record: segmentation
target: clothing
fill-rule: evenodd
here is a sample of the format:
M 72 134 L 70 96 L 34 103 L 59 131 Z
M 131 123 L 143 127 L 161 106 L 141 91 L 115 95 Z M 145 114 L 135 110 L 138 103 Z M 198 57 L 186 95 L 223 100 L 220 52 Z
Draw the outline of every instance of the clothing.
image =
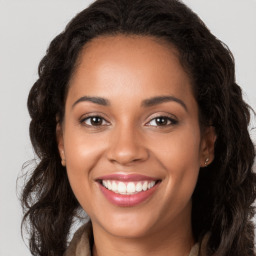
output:
M 89 222 L 80 228 L 78 230 L 74 235 L 74 236 L 67 250 L 64 255 L 65 256 L 91 256 L 91 247 L 93 243 L 93 239 L 92 228 L 91 222 Z M 187 256 L 198 256 L 199 252 L 199 245 L 195 244 L 191 250 L 189 255 Z

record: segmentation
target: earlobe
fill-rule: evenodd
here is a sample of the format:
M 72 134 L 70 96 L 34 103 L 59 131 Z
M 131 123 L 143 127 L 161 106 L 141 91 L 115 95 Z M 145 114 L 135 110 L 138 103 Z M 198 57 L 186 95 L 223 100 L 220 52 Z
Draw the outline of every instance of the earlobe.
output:
M 215 131 L 215 127 L 211 126 L 207 127 L 206 127 L 203 134 L 201 144 L 201 155 L 200 159 L 201 167 L 206 167 L 213 161 L 214 157 L 214 149 L 215 143 L 217 136 Z
M 63 130 L 61 125 L 59 121 L 57 121 L 56 130 L 56 136 L 58 148 L 61 160 L 61 164 L 64 166 L 66 166 L 65 154 L 64 147 L 63 134 Z
M 205 160 L 204 166 L 206 167 L 209 163 L 210 160 L 208 156 Z

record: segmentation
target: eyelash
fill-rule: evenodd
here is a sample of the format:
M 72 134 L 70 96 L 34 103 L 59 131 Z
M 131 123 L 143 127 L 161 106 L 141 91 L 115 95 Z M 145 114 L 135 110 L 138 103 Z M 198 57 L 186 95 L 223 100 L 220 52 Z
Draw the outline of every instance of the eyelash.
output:
M 161 128 L 172 126 L 177 124 L 178 122 L 177 120 L 168 116 L 164 115 L 160 115 L 153 118 L 148 122 L 147 121 L 146 126 L 153 126 Z M 109 122 L 105 120 L 106 119 L 99 115 L 94 115 L 92 116 L 88 116 L 82 119 L 81 119 L 80 123 L 88 127 L 97 127 L 99 128 L 103 126 L 108 126 L 109 124 Z M 94 125 L 93 126 L 92 121 L 95 118 L 100 119 L 100 124 L 98 125 Z M 162 122 L 164 118 L 164 120 L 165 124 L 161 125 L 157 125 L 157 119 L 163 119 L 161 120 Z M 156 125 L 150 125 L 148 124 L 154 121 Z M 90 120 L 90 124 L 86 124 L 86 120 L 87 121 Z M 106 124 L 101 124 L 104 123 Z
M 163 127 L 167 127 L 172 126 L 177 124 L 178 122 L 177 120 L 168 116 L 162 115 L 158 116 L 157 116 L 151 119 L 146 125 L 149 126 L 151 125 L 147 125 L 153 121 L 156 123 L 157 121 L 157 119 L 162 119 L 163 121 L 163 118 L 166 123 L 167 121 L 167 124 L 159 125 L 153 125 L 160 128 Z
M 92 123 L 89 125 L 85 123 L 88 119 L 89 120 L 91 121 L 95 118 L 98 118 L 99 119 L 103 122 L 109 123 L 104 119 L 106 118 L 104 118 L 99 115 L 94 115 L 92 116 L 88 116 L 82 119 L 80 122 L 82 124 L 89 127 L 95 127 L 99 126 L 99 127 L 103 126 L 102 123 L 99 125 L 92 125 Z

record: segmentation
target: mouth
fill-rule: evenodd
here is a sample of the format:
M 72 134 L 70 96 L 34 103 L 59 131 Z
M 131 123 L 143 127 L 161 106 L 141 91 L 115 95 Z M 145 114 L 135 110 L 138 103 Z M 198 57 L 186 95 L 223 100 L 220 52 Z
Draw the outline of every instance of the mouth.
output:
M 124 195 L 131 195 L 139 193 L 143 191 L 146 191 L 154 187 L 160 180 L 150 181 L 145 180 L 143 181 L 133 181 L 125 182 L 117 180 L 101 180 L 100 183 L 103 186 L 107 189 L 117 194 Z
M 140 175 L 128 175 L 114 174 L 98 178 L 96 181 L 98 182 L 100 189 L 104 196 L 112 203 L 118 206 L 129 207 L 137 205 L 141 203 L 151 197 L 154 193 L 162 180 L 153 178 Z

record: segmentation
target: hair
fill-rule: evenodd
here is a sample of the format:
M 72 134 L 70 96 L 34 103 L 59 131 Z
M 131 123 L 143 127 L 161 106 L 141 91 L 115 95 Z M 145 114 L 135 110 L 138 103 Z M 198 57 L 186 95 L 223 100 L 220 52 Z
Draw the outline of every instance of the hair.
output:
M 28 109 L 31 117 L 30 130 L 30 136 L 33 147 L 38 158 L 38 163 L 27 180 L 22 192 L 21 200 L 24 212 L 23 225 L 28 224 L 30 237 L 29 242 L 31 255 L 50 256 L 62 256 L 67 247 L 68 238 L 73 220 L 80 206 L 71 189 L 65 168 L 61 164 L 56 138 L 57 116 L 62 122 L 64 115 L 65 102 L 70 80 L 75 67 L 79 54 L 86 43 L 99 36 L 112 35 L 131 35 L 148 36 L 160 39 L 173 45 L 178 50 L 181 63 L 191 78 L 195 97 L 199 106 L 200 118 L 200 124 L 205 127 L 210 125 L 215 127 L 217 138 L 215 145 L 215 159 L 208 167 L 200 169 L 198 180 L 192 199 L 192 224 L 194 239 L 200 243 L 205 235 L 209 236 L 206 246 L 208 255 L 250 256 L 254 254 L 254 228 L 251 219 L 254 215 L 254 209 L 252 205 L 256 197 L 255 186 L 256 179 L 252 169 L 255 154 L 255 150 L 247 129 L 250 121 L 250 107 L 243 101 L 241 89 L 235 82 L 234 58 L 226 45 L 216 38 L 208 29 L 198 16 L 179 0 L 98 0 L 74 17 L 62 33 L 51 42 L 46 54 L 40 62 L 38 71 L 39 77 L 32 87 L 28 99 Z

